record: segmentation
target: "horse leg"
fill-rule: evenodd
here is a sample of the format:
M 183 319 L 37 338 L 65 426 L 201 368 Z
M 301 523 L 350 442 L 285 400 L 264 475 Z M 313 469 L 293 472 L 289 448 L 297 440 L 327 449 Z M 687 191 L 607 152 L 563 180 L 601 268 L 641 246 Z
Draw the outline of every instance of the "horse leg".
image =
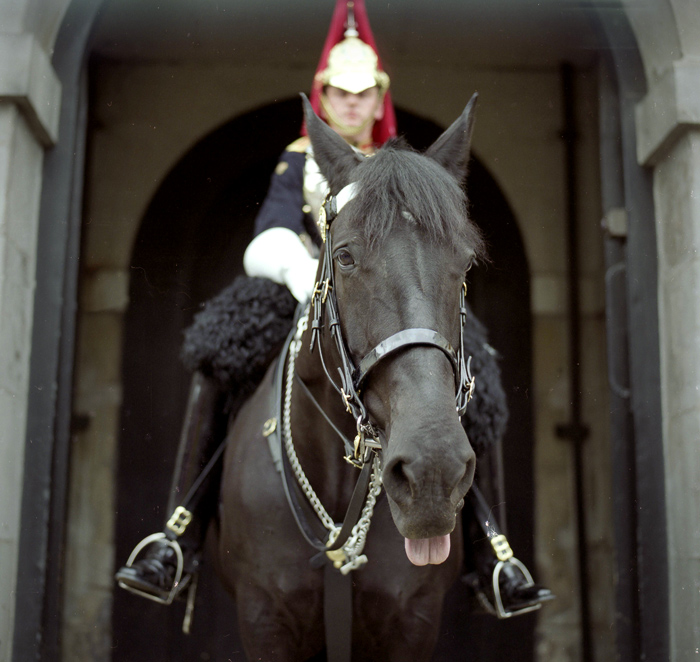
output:
M 299 613 L 300 601 L 287 603 L 279 597 L 275 598 L 267 591 L 257 586 L 249 584 L 243 587 L 239 586 L 236 594 L 240 635 L 246 652 L 247 659 L 265 662 L 305 662 L 323 649 L 323 629 L 316 626 L 314 617 L 310 614 L 304 615 Z
M 273 374 L 269 371 L 260 388 L 243 407 L 229 429 L 230 442 L 226 450 L 221 487 L 215 556 L 218 573 L 223 583 L 236 599 L 240 633 L 248 660 L 304 661 L 323 650 L 323 580 L 321 572 L 312 568 L 309 561 L 314 551 L 301 536 L 289 510 L 280 477 L 275 468 L 269 446 L 261 432 L 269 414 L 269 393 Z
M 408 578 L 406 587 L 416 592 L 412 597 L 403 600 L 393 592 L 389 594 L 370 593 L 356 601 L 353 643 L 353 661 L 405 662 L 427 662 L 431 659 L 439 633 L 444 596 L 443 581 L 430 570 L 415 573 L 424 578 L 417 582 Z
M 418 567 L 410 563 L 405 553 L 404 539 L 395 528 L 387 503 L 384 499 L 376 507 L 366 549 L 369 562 L 354 578 L 353 661 L 378 660 L 383 662 L 426 661 L 431 659 L 439 631 L 444 596 L 457 577 L 462 560 L 462 535 L 460 521 L 451 537 L 451 549 L 449 558 L 443 564 Z M 383 535 L 372 535 L 380 531 Z

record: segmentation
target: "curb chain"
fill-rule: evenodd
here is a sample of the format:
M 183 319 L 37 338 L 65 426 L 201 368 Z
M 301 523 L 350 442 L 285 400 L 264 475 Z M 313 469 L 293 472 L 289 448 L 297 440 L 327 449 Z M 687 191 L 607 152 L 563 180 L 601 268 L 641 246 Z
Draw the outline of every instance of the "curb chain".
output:
M 309 307 L 299 320 L 294 338 L 290 343 L 283 414 L 283 429 L 286 452 L 298 483 L 323 525 L 329 532 L 328 544 L 332 544 L 340 529 L 324 508 L 304 473 L 294 448 L 291 430 L 291 402 L 295 361 L 301 346 L 301 338 L 308 325 Z M 350 536 L 342 549 L 348 562 L 339 569 L 345 575 L 367 563 L 367 557 L 362 552 L 364 548 L 377 498 L 382 488 L 380 457 L 375 454 L 370 485 L 366 501 L 360 518 L 353 528 Z

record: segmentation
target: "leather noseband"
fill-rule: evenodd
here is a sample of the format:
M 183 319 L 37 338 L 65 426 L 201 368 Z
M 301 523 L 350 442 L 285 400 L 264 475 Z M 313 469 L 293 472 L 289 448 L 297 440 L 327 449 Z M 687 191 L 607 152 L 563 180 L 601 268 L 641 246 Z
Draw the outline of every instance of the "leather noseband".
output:
M 443 351 L 451 363 L 456 380 L 458 381 L 460 369 L 457 354 L 447 339 L 438 332 L 428 328 L 411 328 L 397 332 L 381 342 L 363 358 L 353 375 L 353 381 L 355 388 L 359 391 L 370 370 L 383 359 L 401 349 L 416 345 L 433 346 Z

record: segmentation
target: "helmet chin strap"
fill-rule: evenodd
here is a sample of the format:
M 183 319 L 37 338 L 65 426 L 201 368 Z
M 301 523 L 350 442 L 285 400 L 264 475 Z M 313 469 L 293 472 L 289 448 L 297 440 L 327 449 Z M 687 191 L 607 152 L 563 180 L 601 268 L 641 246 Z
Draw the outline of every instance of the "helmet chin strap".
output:
M 350 126 L 342 122 L 328 100 L 326 95 L 322 93 L 320 99 L 322 108 L 328 119 L 330 124 L 339 129 L 343 136 L 352 139 L 364 131 L 374 120 L 374 115 L 371 116 L 359 126 Z

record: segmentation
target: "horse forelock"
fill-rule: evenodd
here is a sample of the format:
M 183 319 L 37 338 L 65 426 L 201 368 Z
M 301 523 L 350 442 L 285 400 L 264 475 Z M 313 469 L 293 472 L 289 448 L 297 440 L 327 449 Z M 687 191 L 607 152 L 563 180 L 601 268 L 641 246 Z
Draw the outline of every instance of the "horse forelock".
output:
M 470 249 L 478 257 L 484 254 L 484 241 L 477 227 L 468 217 L 468 203 L 463 187 L 443 168 L 436 162 L 412 149 L 403 139 L 392 139 L 372 157 L 365 160 L 356 170 L 358 193 L 353 209 L 358 226 L 362 228 L 370 244 L 376 246 L 388 236 L 396 223 L 406 223 L 409 217 L 431 241 L 448 240 L 456 245 Z

